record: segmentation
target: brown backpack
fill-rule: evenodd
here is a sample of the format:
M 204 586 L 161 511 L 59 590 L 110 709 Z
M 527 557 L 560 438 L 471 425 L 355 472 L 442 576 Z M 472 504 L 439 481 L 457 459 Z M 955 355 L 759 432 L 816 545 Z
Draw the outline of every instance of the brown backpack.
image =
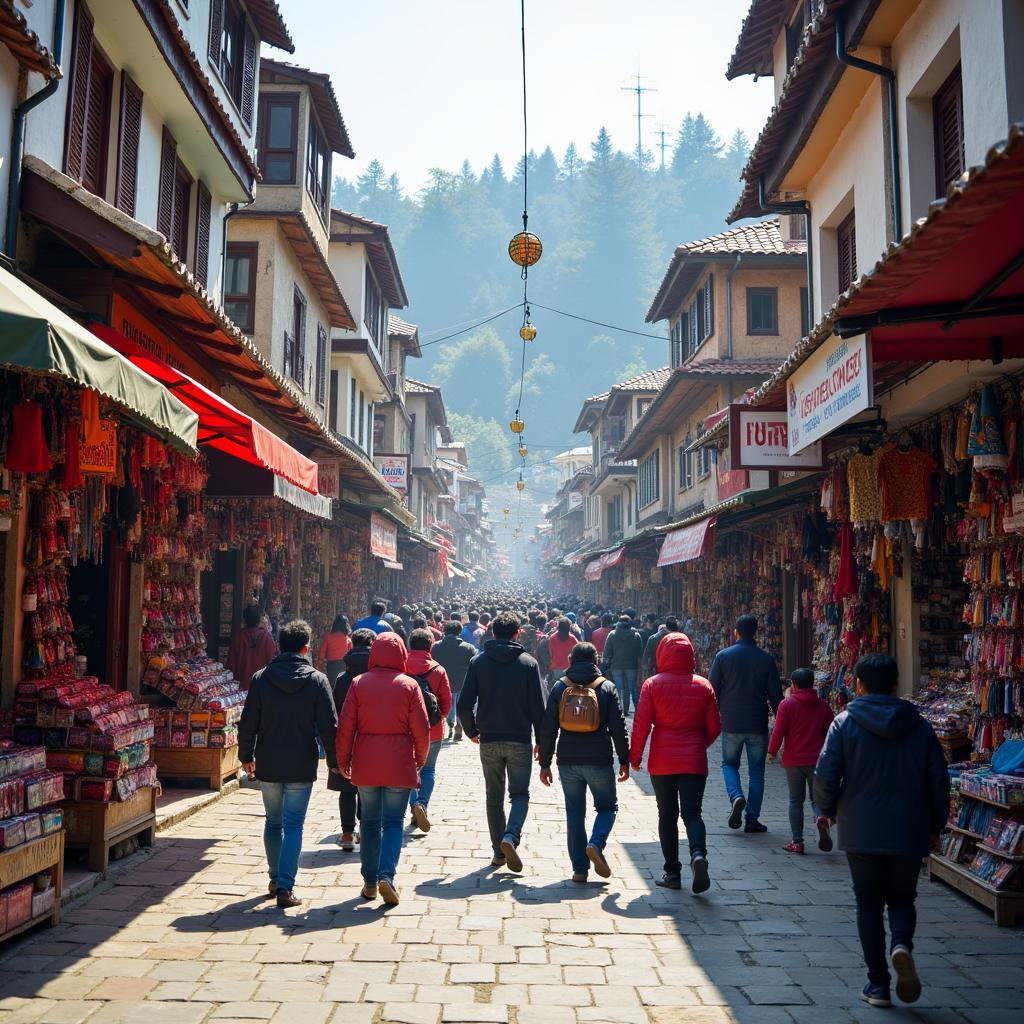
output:
M 598 696 L 598 689 L 605 680 L 600 677 L 591 684 L 575 684 L 568 681 L 559 702 L 559 727 L 566 732 L 584 733 L 596 732 L 600 727 L 601 720 Z

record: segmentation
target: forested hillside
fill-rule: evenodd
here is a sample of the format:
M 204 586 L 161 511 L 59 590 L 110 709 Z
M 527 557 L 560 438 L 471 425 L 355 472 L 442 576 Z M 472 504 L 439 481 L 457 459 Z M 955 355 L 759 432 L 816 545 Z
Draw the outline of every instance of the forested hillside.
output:
M 548 148 L 529 157 L 529 228 L 543 239 L 544 257 L 530 273 L 529 290 L 538 337 L 528 350 L 523 408 L 528 438 L 537 446 L 571 443 L 569 430 L 582 400 L 620 379 L 666 362 L 667 344 L 541 310 L 540 305 L 631 330 L 661 335 L 665 326 L 644 325 L 644 317 L 674 245 L 719 231 L 739 191 L 738 176 L 749 147 L 741 132 L 724 144 L 702 114 L 686 117 L 662 171 L 659 157 L 622 153 L 605 130 L 586 147 L 571 146 L 559 157 Z M 520 229 L 523 198 L 522 165 L 507 170 L 497 156 L 487 168 L 433 169 L 427 186 L 415 195 L 406 194 L 398 174 L 374 161 L 355 182 L 337 179 L 332 203 L 390 226 L 412 305 L 400 315 L 419 324 L 425 359 L 410 372 L 443 385 L 449 410 L 459 415 L 459 430 L 470 444 L 477 473 L 495 472 L 512 464 L 491 451 L 502 446 L 502 425 L 512 416 L 518 394 L 521 353 L 518 310 L 447 342 L 429 343 L 521 300 L 520 272 L 507 255 L 507 241 Z

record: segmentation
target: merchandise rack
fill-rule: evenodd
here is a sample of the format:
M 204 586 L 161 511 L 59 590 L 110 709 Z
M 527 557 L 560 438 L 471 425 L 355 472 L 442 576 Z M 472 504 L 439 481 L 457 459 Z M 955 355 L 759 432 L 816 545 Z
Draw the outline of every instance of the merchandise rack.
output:
M 55 896 L 53 908 L 26 921 L 0 935 L 1 943 L 39 924 L 46 923 L 51 927 L 57 924 L 60 918 L 64 860 L 64 834 L 61 829 L 0 853 L 0 890 L 29 879 L 40 872 L 48 870 L 52 871 Z
M 147 787 L 138 790 L 125 801 L 94 802 L 88 801 L 66 801 L 61 804 L 64 816 L 65 844 L 68 849 L 84 849 L 88 851 L 89 870 L 106 875 L 111 847 L 138 834 L 142 846 L 152 846 L 155 838 L 157 787 Z
M 152 753 L 160 778 L 207 779 L 211 789 L 220 792 L 228 780 L 240 778 L 241 766 L 237 744 L 229 747 L 203 747 L 187 748 L 155 747 Z

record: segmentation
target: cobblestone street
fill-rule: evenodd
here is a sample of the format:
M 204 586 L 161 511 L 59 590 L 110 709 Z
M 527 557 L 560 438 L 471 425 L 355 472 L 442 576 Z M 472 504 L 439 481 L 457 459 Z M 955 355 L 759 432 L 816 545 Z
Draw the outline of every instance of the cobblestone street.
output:
M 654 801 L 645 775 L 620 788 L 620 816 L 607 853 L 615 874 L 606 884 L 572 885 L 564 847 L 560 788 L 544 789 L 536 781 L 523 849 L 523 877 L 490 868 L 476 747 L 464 742 L 442 751 L 431 832 L 408 841 L 400 866 L 401 906 L 391 909 L 360 902 L 358 856 L 336 847 L 335 796 L 319 785 L 311 805 L 297 890 L 309 902 L 295 911 L 280 911 L 265 898 L 260 795 L 244 788 L 160 836 L 154 850 L 120 866 L 110 880 L 68 909 L 56 930 L 38 932 L 7 950 L 0 965 L 0 1017 L 4 1022 L 198 1024 L 202 1021 L 258 1020 L 350 1024 L 390 1021 L 406 1024 L 704 1024 L 874 1020 L 887 1012 L 864 1007 L 858 997 L 863 980 L 845 862 L 840 854 L 791 857 L 780 850 L 787 839 L 783 770 L 769 768 L 766 836 L 749 836 L 727 830 L 724 793 L 716 765 L 706 799 L 713 887 L 705 898 L 654 887 L 661 870 Z M 922 880 L 917 960 L 926 989 L 916 1009 L 887 1011 L 896 1019 L 997 1024 L 1015 1019 L 1024 998 L 1024 934 L 994 927 L 990 916 L 937 883 Z

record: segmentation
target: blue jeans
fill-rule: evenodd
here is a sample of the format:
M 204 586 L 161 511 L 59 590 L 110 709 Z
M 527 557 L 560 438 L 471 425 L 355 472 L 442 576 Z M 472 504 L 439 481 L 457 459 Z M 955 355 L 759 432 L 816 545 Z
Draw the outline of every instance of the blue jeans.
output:
M 262 781 L 260 785 L 265 811 L 264 843 L 270 880 L 276 883 L 280 891 L 291 891 L 294 887 L 302 844 L 304 822 L 314 783 L 276 783 Z
M 754 734 L 722 733 L 722 768 L 724 780 L 730 801 L 744 795 L 739 771 L 742 752 L 746 747 L 749 786 L 745 815 L 747 822 L 758 821 L 763 801 L 765 778 L 765 767 L 769 738 L 768 734 Z
M 359 786 L 361 836 L 360 849 L 362 877 L 367 884 L 374 885 L 381 879 L 393 881 L 402 847 L 404 821 L 410 790 L 403 787 Z
M 452 697 L 452 702 L 450 710 L 446 718 L 447 723 L 450 727 L 454 727 L 456 723 L 457 711 L 457 705 L 459 694 L 458 692 L 453 692 Z
M 429 746 L 428 758 L 420 771 L 420 787 L 410 792 L 409 804 L 410 808 L 417 802 L 427 807 L 434 789 L 436 780 L 436 764 L 442 745 L 442 741 L 432 741 Z
M 638 704 L 639 698 L 637 676 L 637 669 L 626 669 L 624 670 L 612 670 L 611 675 L 618 694 L 624 716 L 629 712 L 631 701 L 634 707 Z
M 603 851 L 617 815 L 616 780 L 612 765 L 560 765 L 558 769 L 559 778 L 563 791 L 566 812 L 568 852 L 574 872 L 588 872 L 589 862 L 585 852 L 588 842 L 586 827 L 586 806 L 588 789 L 593 796 L 596 816 L 589 841 Z
M 485 784 L 487 821 L 493 850 L 497 854 L 501 853 L 500 847 L 503 840 L 508 837 L 515 846 L 519 845 L 529 806 L 529 788 L 532 772 L 532 750 L 530 744 L 514 742 L 489 742 L 480 744 L 480 756 Z M 511 806 L 507 819 L 505 811 L 506 780 Z

